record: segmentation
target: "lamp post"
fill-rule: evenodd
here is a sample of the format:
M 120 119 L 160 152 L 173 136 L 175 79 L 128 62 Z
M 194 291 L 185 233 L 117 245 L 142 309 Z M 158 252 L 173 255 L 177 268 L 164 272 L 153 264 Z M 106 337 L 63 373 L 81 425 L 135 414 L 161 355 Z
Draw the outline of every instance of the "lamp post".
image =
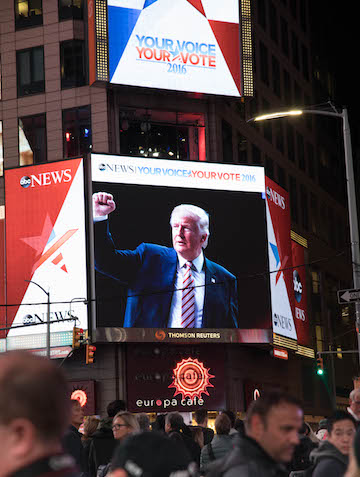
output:
M 352 265 L 353 281 L 354 288 L 360 289 L 360 256 L 358 219 L 356 201 L 356 193 L 354 176 L 351 139 L 347 108 L 343 108 L 340 112 L 309 109 L 285 111 L 261 115 L 251 119 L 248 121 L 260 121 L 279 118 L 299 116 L 303 114 L 315 114 L 338 118 L 342 119 L 344 148 L 346 174 L 347 188 L 348 208 L 350 232 Z M 357 337 L 358 346 L 359 362 L 360 365 L 360 300 L 355 303 L 355 313 Z
M 37 286 L 47 295 L 47 319 L 46 323 L 47 327 L 46 338 L 46 355 L 49 360 L 50 358 L 50 292 L 46 291 L 43 287 L 36 282 L 31 280 L 25 280 L 26 282 L 35 284 Z

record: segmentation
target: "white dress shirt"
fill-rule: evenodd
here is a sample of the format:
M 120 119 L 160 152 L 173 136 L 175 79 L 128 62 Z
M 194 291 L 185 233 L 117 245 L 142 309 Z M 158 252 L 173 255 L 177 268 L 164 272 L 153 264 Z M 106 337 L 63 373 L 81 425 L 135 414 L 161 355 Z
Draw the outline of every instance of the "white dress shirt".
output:
M 195 321 L 194 328 L 202 328 L 202 322 L 205 292 L 205 281 L 204 258 L 203 252 L 196 258 L 192 262 L 191 272 L 194 280 L 195 302 Z M 182 328 L 181 324 L 182 318 L 182 299 L 184 274 L 186 269 L 185 265 L 187 260 L 182 257 L 178 253 L 178 259 L 175 283 L 173 296 L 170 310 L 170 314 L 168 328 Z

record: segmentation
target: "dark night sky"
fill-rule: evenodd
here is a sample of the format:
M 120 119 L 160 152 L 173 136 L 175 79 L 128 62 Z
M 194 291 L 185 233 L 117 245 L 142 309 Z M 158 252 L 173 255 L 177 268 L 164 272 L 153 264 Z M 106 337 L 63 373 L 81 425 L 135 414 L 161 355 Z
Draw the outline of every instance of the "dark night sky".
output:
M 359 68 L 357 64 L 359 56 L 358 50 L 360 42 L 359 37 L 360 26 L 359 17 L 360 9 L 356 2 L 346 2 L 342 5 L 337 2 L 332 2 L 328 0 L 310 0 L 310 6 L 312 26 L 318 37 L 317 41 L 322 59 L 326 59 L 330 69 L 334 72 L 336 83 L 335 97 L 330 99 L 338 106 L 344 106 L 348 108 L 353 146 L 353 153 L 355 157 L 360 141 L 360 124 L 358 111 L 360 106 L 359 95 Z

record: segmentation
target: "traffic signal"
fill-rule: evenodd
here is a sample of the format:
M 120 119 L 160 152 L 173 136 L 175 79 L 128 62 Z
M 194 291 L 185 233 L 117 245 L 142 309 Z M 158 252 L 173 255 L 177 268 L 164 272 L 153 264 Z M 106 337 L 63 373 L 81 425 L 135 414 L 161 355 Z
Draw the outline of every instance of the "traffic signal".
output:
M 95 355 L 96 348 L 94 345 L 88 344 L 86 346 L 86 364 L 90 364 L 94 363 L 95 359 L 94 355 Z
M 80 328 L 76 327 L 73 328 L 72 344 L 72 348 L 75 349 L 80 347 L 82 342 L 84 338 L 84 330 Z
M 316 371 L 318 375 L 323 375 L 324 373 L 323 360 L 324 359 L 319 357 L 319 358 L 316 359 L 316 367 L 317 371 Z

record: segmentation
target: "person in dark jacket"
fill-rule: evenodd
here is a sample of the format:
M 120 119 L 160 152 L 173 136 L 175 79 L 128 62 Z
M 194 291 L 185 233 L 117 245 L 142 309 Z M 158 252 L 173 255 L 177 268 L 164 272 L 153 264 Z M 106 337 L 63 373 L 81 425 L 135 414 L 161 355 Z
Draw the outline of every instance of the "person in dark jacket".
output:
M 188 427 L 184 423 L 183 418 L 179 412 L 174 411 L 167 414 L 165 420 L 165 431 L 171 439 L 178 441 L 180 444 L 182 443 L 188 452 L 190 456 L 192 461 L 199 465 L 200 463 L 200 457 L 201 449 L 198 443 L 193 440 L 191 436 L 191 432 Z
M 298 434 L 303 421 L 303 412 L 298 400 L 280 391 L 273 391 L 263 395 L 257 400 L 252 402 L 247 413 L 246 424 L 246 436 L 237 439 L 235 449 L 222 459 L 209 466 L 206 476 L 213 477 L 247 477 L 251 476 L 272 477 L 288 477 L 288 472 L 284 465 L 291 461 L 295 447 L 299 442 Z
M 327 425 L 328 436 L 326 441 L 321 442 L 319 447 L 311 452 L 310 459 L 314 462 L 315 466 L 312 475 L 314 477 L 341 477 L 345 474 L 349 461 L 349 454 L 351 450 L 356 430 L 356 421 L 350 414 L 344 411 L 337 411 L 332 417 L 328 418 Z
M 311 430 L 307 423 L 304 422 L 300 431 L 299 437 L 300 441 L 295 449 L 293 458 L 289 466 L 290 471 L 295 471 L 304 470 L 308 468 L 312 465 L 310 459 L 310 454 L 314 449 L 318 447 L 320 441 L 316 442 L 312 441 L 309 435 Z
M 71 423 L 66 432 L 63 438 L 63 445 L 65 452 L 72 456 L 74 458 L 77 465 L 85 477 L 88 475 L 88 464 L 86 458 L 86 453 L 83 446 L 82 441 L 82 434 L 78 430 L 83 422 L 84 418 L 84 414 L 82 406 L 78 400 L 71 400 Z
M 228 416 L 224 412 L 223 414 L 218 415 L 215 421 L 215 426 L 216 434 L 210 443 L 203 447 L 201 451 L 200 462 L 200 470 L 204 471 L 209 463 L 217 459 L 221 459 L 232 450 L 234 446 L 234 442 L 231 436 L 229 435 L 231 427 L 231 422 Z
M 113 419 L 117 413 L 126 410 L 126 403 L 122 400 L 116 400 L 109 403 L 107 407 L 107 418 L 100 421 L 99 428 L 93 435 L 89 450 L 88 464 L 90 477 L 96 477 L 98 467 L 107 465 L 111 460 L 114 450 L 117 445 L 117 441 L 114 439 L 113 430 L 112 432 Z
M 168 477 L 176 475 L 180 475 L 183 477 L 198 477 L 196 465 L 192 463 L 188 453 L 182 445 L 172 439 L 167 437 L 164 433 L 154 432 L 143 432 L 129 436 L 116 450 L 112 462 L 112 471 L 109 477 L 136 477 L 140 476 L 153 477 Z
M 204 438 L 204 445 L 206 445 L 211 442 L 214 436 L 214 432 L 213 429 L 209 428 L 208 425 L 208 411 L 204 409 L 195 410 L 194 417 L 197 424 L 196 428 L 197 427 L 201 428 Z

